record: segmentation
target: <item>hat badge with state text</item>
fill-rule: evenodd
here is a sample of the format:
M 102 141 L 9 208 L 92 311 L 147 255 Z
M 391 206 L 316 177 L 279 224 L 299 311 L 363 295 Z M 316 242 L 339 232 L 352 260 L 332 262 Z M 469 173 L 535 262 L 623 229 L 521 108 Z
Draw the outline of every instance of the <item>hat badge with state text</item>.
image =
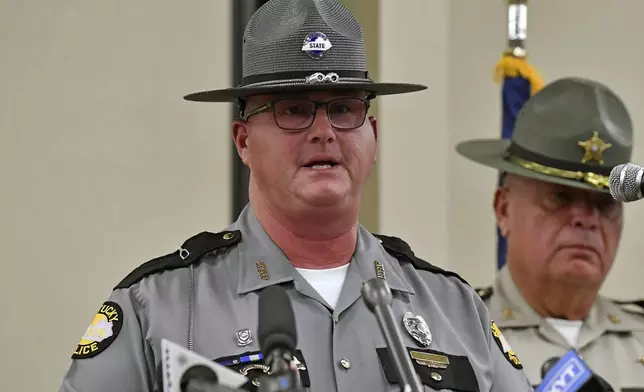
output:
M 625 103 L 612 89 L 597 81 L 576 77 L 568 77 L 556 80 L 546 85 L 528 100 L 519 111 L 511 139 L 474 139 L 459 143 L 456 148 L 461 155 L 473 161 L 506 173 L 553 183 L 609 194 L 609 178 L 611 170 L 616 166 L 630 161 L 633 147 L 633 124 Z
M 237 101 L 253 95 L 321 90 L 357 90 L 367 92 L 370 97 L 416 92 L 428 88 L 422 84 L 391 82 L 377 82 L 370 77 L 367 62 L 366 50 L 362 27 L 352 13 L 339 0 L 269 0 L 252 15 L 243 34 L 242 47 L 242 74 L 240 86 L 197 92 L 185 96 L 185 100 L 203 102 L 224 102 Z

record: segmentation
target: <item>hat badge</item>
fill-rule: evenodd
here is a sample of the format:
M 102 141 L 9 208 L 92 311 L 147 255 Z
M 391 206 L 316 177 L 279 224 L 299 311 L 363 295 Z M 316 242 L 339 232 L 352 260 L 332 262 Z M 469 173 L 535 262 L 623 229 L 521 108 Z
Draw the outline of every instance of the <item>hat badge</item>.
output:
M 302 51 L 306 53 L 310 58 L 315 59 L 320 59 L 324 57 L 326 53 L 332 46 L 331 42 L 325 34 L 320 32 L 314 32 L 307 35 L 304 40 L 302 48 Z
M 584 148 L 584 156 L 581 161 L 582 163 L 586 163 L 591 160 L 594 160 L 601 164 L 604 164 L 603 155 L 606 150 L 612 146 L 612 144 L 604 142 L 599 136 L 598 132 L 594 130 L 593 135 L 589 140 L 583 141 L 579 141 L 578 144 L 580 147 Z
M 432 341 L 432 334 L 427 324 L 422 316 L 418 315 L 414 315 L 413 313 L 408 311 L 404 313 L 403 318 L 403 323 L 408 333 L 421 345 L 426 347 L 430 345 Z

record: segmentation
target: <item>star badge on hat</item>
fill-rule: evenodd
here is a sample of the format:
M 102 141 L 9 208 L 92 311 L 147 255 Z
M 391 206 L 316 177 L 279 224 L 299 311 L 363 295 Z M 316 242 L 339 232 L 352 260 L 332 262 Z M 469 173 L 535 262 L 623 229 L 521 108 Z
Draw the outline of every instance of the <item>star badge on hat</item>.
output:
M 597 131 L 595 131 L 590 139 L 583 141 L 579 141 L 578 145 L 584 148 L 585 152 L 581 162 L 586 163 L 591 160 L 594 160 L 601 164 L 604 164 L 603 154 L 606 150 L 612 146 L 612 144 L 604 142 L 599 136 Z

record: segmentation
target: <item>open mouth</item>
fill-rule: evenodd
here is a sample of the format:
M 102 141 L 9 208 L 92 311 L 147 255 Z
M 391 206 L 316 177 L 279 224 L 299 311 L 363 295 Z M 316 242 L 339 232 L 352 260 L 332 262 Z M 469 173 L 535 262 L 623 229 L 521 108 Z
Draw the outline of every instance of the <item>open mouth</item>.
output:
M 305 167 L 310 168 L 315 170 L 319 170 L 330 169 L 338 165 L 338 163 L 330 160 L 321 160 L 317 161 L 314 161 L 310 163 L 305 165 Z

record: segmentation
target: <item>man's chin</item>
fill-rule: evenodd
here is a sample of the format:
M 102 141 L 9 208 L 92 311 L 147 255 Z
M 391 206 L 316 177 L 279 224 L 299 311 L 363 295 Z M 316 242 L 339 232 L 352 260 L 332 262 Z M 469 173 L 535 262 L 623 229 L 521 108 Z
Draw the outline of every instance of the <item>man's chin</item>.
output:
M 577 282 L 586 284 L 602 282 L 603 276 L 600 264 L 584 258 L 574 258 L 569 260 L 568 260 L 562 272 L 565 277 L 566 275 L 567 280 L 571 282 Z
M 311 187 L 314 189 L 304 189 L 301 191 L 300 198 L 308 205 L 318 207 L 341 207 L 346 200 L 346 192 L 340 189 L 333 187 Z

